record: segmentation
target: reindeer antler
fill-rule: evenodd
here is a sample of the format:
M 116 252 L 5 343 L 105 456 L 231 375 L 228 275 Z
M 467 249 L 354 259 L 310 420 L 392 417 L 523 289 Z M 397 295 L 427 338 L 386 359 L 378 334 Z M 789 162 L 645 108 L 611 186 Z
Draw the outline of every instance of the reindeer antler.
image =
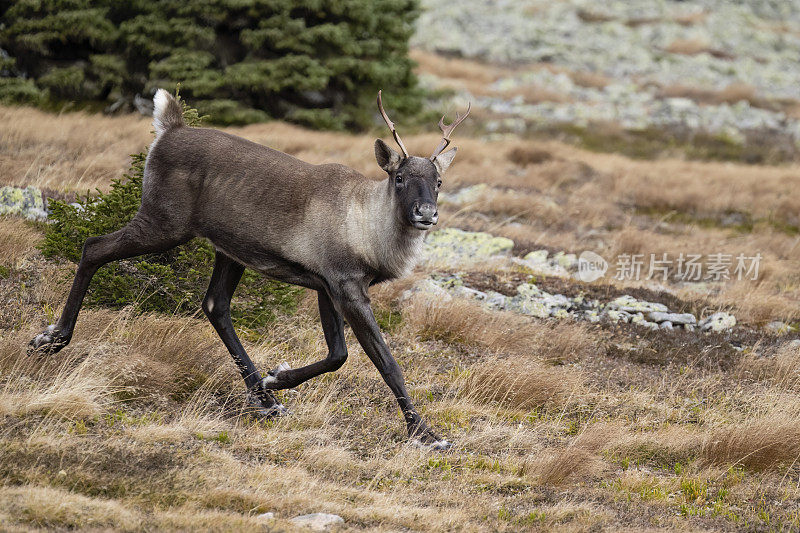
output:
M 379 110 L 384 120 L 391 131 L 395 140 L 401 149 L 405 158 L 409 158 L 409 154 L 395 129 L 394 124 L 389 118 L 383 107 L 382 103 L 381 94 L 381 90 L 378 90 L 377 102 Z
M 431 160 L 435 159 L 451 142 L 450 136 L 454 130 L 469 114 L 471 107 L 471 103 L 468 103 L 468 109 L 462 117 L 459 113 L 456 114 L 456 118 L 451 124 L 446 126 L 444 123 L 445 116 L 442 116 L 438 124 L 444 135 L 442 140 L 436 149 L 430 157 Z

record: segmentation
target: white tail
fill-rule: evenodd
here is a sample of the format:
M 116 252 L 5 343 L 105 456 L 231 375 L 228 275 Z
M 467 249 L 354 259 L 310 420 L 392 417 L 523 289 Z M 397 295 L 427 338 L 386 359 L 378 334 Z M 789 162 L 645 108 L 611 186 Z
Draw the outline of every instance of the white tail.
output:
M 157 136 L 159 136 L 170 128 L 183 125 L 182 112 L 181 107 L 175 99 L 165 89 L 158 89 L 154 97 L 153 125 Z

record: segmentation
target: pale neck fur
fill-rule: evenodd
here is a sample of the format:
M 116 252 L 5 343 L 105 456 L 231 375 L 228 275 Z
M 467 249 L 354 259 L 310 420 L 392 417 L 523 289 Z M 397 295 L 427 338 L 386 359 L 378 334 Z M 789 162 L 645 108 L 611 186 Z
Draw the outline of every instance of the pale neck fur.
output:
M 400 277 L 408 273 L 414 266 L 420 254 L 424 236 L 424 232 L 407 224 L 398 212 L 397 202 L 390 180 L 379 181 L 365 180 L 358 184 L 358 189 L 348 210 L 347 223 L 348 242 L 352 243 L 353 250 L 371 267 L 392 277 Z

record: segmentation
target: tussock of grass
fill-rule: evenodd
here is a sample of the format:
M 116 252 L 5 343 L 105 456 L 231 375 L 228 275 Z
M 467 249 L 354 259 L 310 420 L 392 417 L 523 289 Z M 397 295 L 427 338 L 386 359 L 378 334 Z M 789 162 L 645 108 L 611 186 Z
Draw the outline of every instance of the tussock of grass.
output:
M 35 251 L 36 246 L 41 239 L 41 234 L 31 227 L 30 223 L 24 221 L 16 218 L 8 217 L 0 217 L 0 250 L 4 250 L 0 258 L 0 267 L 6 267 L 6 274 L 9 268 L 15 268 L 20 265 L 22 261 L 30 257 Z M 4 273 L 0 268 L 0 277 Z
M 758 471 L 765 470 L 779 470 L 793 467 L 800 459 L 800 418 L 785 413 L 777 412 L 738 424 L 719 428 L 711 432 L 703 444 L 702 457 L 706 463 L 714 465 L 726 465 L 731 464 Z
M 604 467 L 604 461 L 599 457 L 598 453 L 613 435 L 616 429 L 605 424 L 599 424 L 587 428 L 578 436 L 563 448 L 557 450 L 548 456 L 531 458 L 523 467 L 523 474 L 534 478 L 540 483 L 546 485 L 560 485 L 570 480 L 585 478 L 597 475 Z
M 444 302 L 432 301 L 425 298 L 416 298 L 404 307 L 405 327 L 418 335 L 424 340 L 428 339 L 476 345 L 487 349 L 489 353 L 505 353 L 536 356 L 541 360 L 561 361 L 583 356 L 591 352 L 596 345 L 596 340 L 587 328 L 582 325 L 568 322 L 545 324 L 508 312 L 494 312 L 486 310 L 478 303 L 461 299 Z
M 89 497 L 73 494 L 66 490 L 43 487 L 27 487 L 0 487 L 0 512 L 16 520 L 38 528 L 57 529 L 112 529 L 122 531 L 136 531 L 143 525 L 137 513 L 132 511 L 116 501 Z
M 473 366 L 470 370 L 464 384 L 464 394 L 473 400 L 496 403 L 505 407 L 527 410 L 545 406 L 563 407 L 579 398 L 582 392 L 580 373 L 558 367 L 547 366 L 536 360 L 528 358 L 490 358 Z

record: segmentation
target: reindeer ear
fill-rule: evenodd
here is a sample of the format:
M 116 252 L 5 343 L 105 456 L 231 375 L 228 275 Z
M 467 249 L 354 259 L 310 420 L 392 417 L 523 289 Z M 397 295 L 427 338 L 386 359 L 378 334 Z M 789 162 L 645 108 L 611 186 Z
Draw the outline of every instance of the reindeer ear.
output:
M 401 156 L 380 139 L 376 139 L 374 146 L 376 159 L 380 167 L 388 173 L 397 170 L 402 160 Z
M 440 176 L 444 174 L 451 164 L 455 156 L 457 151 L 457 147 L 454 148 L 446 152 L 439 154 L 432 160 Z

